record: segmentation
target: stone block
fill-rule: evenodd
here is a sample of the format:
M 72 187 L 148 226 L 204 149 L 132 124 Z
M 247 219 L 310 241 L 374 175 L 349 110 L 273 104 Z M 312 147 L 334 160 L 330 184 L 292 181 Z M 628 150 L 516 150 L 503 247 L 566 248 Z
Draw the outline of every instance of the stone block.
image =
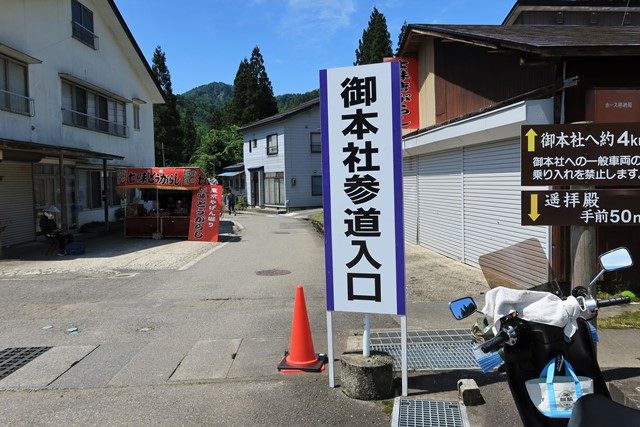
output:
M 484 404 L 485 402 L 482 396 L 479 388 L 475 380 L 471 379 L 460 379 L 457 383 L 458 392 L 459 400 L 462 401 L 465 406 L 475 406 Z
M 341 357 L 341 389 L 349 397 L 361 400 L 374 400 L 387 399 L 394 396 L 393 383 L 393 358 L 388 354 L 383 352 L 371 351 L 370 357 L 365 357 L 361 353 L 344 353 Z

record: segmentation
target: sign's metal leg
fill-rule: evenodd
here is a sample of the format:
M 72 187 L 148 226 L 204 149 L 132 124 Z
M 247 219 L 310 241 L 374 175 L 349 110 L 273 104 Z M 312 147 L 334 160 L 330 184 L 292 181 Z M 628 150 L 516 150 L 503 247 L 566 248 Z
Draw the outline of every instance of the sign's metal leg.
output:
M 331 388 L 335 388 L 335 380 L 334 359 L 333 336 L 333 332 L 332 311 L 327 311 L 327 334 L 328 356 L 329 380 L 329 385 Z
M 363 344 L 363 357 L 370 357 L 370 337 L 371 321 L 370 314 L 365 313 L 364 317 L 364 321 Z
M 400 316 L 401 326 L 401 340 L 402 374 L 402 396 L 407 398 L 408 394 L 408 364 L 407 341 L 407 320 L 406 316 Z

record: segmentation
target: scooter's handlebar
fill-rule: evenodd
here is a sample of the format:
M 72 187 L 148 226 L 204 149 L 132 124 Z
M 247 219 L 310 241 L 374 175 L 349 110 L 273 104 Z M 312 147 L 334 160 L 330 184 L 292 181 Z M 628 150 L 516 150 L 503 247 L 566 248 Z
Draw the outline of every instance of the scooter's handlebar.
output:
M 506 332 L 501 330 L 496 336 L 484 342 L 481 346 L 481 350 L 485 353 L 489 353 L 497 351 L 505 345 L 509 341 L 509 337 Z
M 628 297 L 617 297 L 619 298 L 615 298 L 603 300 L 598 300 L 597 303 L 598 308 L 614 306 L 619 305 L 629 304 L 632 300 Z

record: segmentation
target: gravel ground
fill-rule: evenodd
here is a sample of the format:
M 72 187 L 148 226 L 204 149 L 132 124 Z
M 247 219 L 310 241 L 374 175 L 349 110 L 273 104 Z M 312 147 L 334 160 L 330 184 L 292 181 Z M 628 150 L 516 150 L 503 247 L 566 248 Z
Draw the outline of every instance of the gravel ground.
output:
M 127 270 L 143 271 L 148 270 L 175 270 L 212 250 L 217 244 L 179 240 L 168 241 L 164 240 L 110 238 L 96 239 L 86 242 L 87 251 L 84 255 L 60 257 L 53 255 L 45 259 L 0 260 L 0 277 L 30 276 L 45 274 L 91 273 L 98 272 L 102 274 Z
M 489 287 L 480 270 L 441 255 L 420 246 L 407 244 L 405 246 L 407 297 L 408 303 L 418 303 L 426 301 L 449 301 L 453 295 L 462 294 L 478 295 L 487 291 Z

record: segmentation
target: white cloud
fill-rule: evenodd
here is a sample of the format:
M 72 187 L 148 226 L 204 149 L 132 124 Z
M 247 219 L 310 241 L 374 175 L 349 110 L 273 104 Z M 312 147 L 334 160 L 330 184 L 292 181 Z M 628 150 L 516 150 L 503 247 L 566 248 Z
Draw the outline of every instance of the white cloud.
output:
M 357 11 L 353 0 L 287 0 L 287 10 L 282 14 L 281 27 L 282 32 L 288 36 L 294 36 L 297 38 L 303 38 L 305 42 L 322 40 L 322 39 L 332 35 L 340 29 L 348 27 L 351 23 L 351 16 Z

